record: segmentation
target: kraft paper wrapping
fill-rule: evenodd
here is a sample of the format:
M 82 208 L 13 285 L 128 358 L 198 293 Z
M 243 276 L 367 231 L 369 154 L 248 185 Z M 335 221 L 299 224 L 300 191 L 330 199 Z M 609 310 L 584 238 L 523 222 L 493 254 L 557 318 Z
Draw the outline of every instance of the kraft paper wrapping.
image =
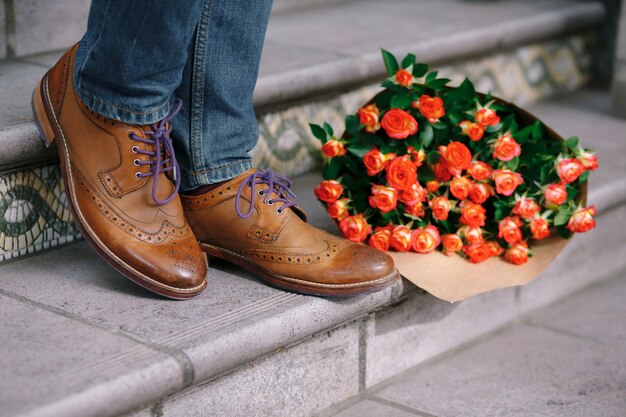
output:
M 440 299 L 452 302 L 460 301 L 478 294 L 502 288 L 525 285 L 536 278 L 552 261 L 569 241 L 556 236 L 552 236 L 543 240 L 534 242 L 531 246 L 533 255 L 525 265 L 514 265 L 505 261 L 500 257 L 493 257 L 479 264 L 472 264 L 462 257 L 457 255 L 449 257 L 438 251 L 427 254 L 389 252 L 395 262 L 396 267 L 405 278 L 414 284 Z

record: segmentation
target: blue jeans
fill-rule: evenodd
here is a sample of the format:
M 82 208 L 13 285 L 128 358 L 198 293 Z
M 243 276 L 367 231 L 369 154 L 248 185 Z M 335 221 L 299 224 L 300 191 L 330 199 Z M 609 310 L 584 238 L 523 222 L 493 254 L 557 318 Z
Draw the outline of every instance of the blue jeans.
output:
M 92 0 L 87 29 L 77 52 L 74 84 L 78 94 L 88 107 L 103 115 L 126 123 L 143 125 L 157 122 L 167 116 L 172 100 L 183 99 L 183 108 L 173 121 L 172 139 L 182 174 L 181 191 L 233 178 L 252 166 L 249 152 L 258 140 L 258 127 L 252 103 L 252 99 L 272 0 L 132 0 Z

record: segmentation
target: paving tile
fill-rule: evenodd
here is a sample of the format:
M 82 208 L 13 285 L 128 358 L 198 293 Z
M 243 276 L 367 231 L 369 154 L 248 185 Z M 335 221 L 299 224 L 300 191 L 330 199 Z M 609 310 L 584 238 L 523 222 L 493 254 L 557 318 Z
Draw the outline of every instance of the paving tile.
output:
M 66 51 L 63 48 L 62 50 L 50 52 L 40 53 L 42 54 L 30 55 L 25 57 L 19 58 L 19 62 L 25 62 L 39 65 L 44 67 L 47 69 L 51 67 L 56 64 L 62 55 Z
M 626 270 L 623 275 L 612 281 L 594 287 L 547 308 L 531 316 L 529 320 L 534 324 L 547 326 L 579 335 L 598 341 L 609 343 L 621 348 L 626 344 L 626 302 Z
M 4 3 L 0 4 L 0 22 L 2 22 L 2 29 L 0 32 L 0 59 L 2 59 L 6 57 L 7 48 L 6 41 L 6 33 L 5 26 L 6 22 L 5 13 Z
M 66 48 L 79 41 L 85 31 L 90 0 L 57 0 L 53 1 L 39 0 L 21 0 L 15 4 L 15 23 L 16 27 L 15 40 L 16 57 Z
M 509 416 L 579 416 L 591 417 L 622 416 L 626 406 L 626 354 L 623 350 L 533 327 L 520 325 L 455 355 L 424 367 L 375 393 L 379 397 L 441 417 L 450 416 L 504 415 Z
M 332 414 L 332 417 L 408 417 L 415 417 L 417 414 L 410 412 L 374 401 L 368 399 L 364 399 L 353 405 L 335 414 Z
M 111 415 L 129 410 L 143 403 L 153 401 L 182 387 L 183 376 L 180 366 L 172 357 L 124 338 L 0 294 L 0 370 L 0 416 L 12 416 L 36 410 L 38 416 L 82 416 Z
M 289 41 L 284 40 L 268 40 L 264 43 L 259 73 L 261 82 L 265 76 L 278 75 L 293 70 L 305 67 L 324 64 L 340 58 L 345 57 L 345 55 L 312 48 L 306 48 L 292 45 Z
M 6 62 L 0 62 L 0 88 L 3 104 L 0 108 L 0 130 L 4 130 L 11 127 L 33 121 L 31 110 L 30 101 L 35 83 L 45 74 L 46 69 L 39 66 L 26 63 L 14 62 Z
M 358 352 L 358 325 L 352 325 L 321 335 L 256 362 L 165 403 L 161 415 L 166 417 L 173 416 L 203 417 L 212 414 L 207 410 L 219 410 L 218 415 L 237 417 L 257 416 L 288 417 L 307 416 L 357 394 L 359 385 Z

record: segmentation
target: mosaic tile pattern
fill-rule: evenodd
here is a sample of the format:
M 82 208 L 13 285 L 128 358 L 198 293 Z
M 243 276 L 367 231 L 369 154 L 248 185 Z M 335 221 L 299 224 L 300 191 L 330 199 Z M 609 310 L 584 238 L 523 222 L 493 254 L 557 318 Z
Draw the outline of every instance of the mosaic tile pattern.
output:
M 491 91 L 496 95 L 523 105 L 551 96 L 576 89 L 583 85 L 590 78 L 592 38 L 578 35 L 563 39 L 523 47 L 516 50 L 455 65 L 438 68 L 441 74 L 458 83 L 466 76 L 473 80 L 479 91 Z M 80 234 L 73 223 L 68 209 L 58 165 L 30 168 L 0 176 L 0 263 L 9 259 L 54 247 L 80 238 Z M 264 115 L 259 118 L 260 136 L 258 144 L 252 153 L 255 166 L 263 168 L 270 168 L 288 175 L 296 175 L 319 168 L 321 164 L 320 143 L 309 133 L 308 122 L 320 123 L 326 120 L 339 130 L 345 115 L 353 112 L 380 90 L 377 85 L 371 85 L 322 101 L 293 106 L 281 111 Z

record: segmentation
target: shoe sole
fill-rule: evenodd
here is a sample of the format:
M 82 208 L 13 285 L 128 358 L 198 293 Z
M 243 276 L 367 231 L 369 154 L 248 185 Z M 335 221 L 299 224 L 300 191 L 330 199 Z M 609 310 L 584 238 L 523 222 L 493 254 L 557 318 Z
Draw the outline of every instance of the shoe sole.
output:
M 253 273 L 266 283 L 272 286 L 280 289 L 309 295 L 329 297 L 344 297 L 374 293 L 383 289 L 401 279 L 400 273 L 395 268 L 393 273 L 379 279 L 360 283 L 342 284 L 326 284 L 307 281 L 272 273 L 256 264 L 247 258 L 229 250 L 205 243 L 199 242 L 200 248 L 210 257 L 219 258 L 231 263 L 239 266 Z
M 72 168 L 65 138 L 50 100 L 48 92 L 48 73 L 38 83 L 34 90 L 31 102 L 31 107 L 40 137 L 47 148 L 56 140 L 69 209 L 78 228 L 89 245 L 110 265 L 127 278 L 139 285 L 155 293 L 168 298 L 179 300 L 183 300 L 195 297 L 201 293 L 207 286 L 207 280 L 198 286 L 190 288 L 176 288 L 161 283 L 147 276 L 134 268 L 115 255 L 94 233 L 75 202 L 75 188 L 73 182 Z

